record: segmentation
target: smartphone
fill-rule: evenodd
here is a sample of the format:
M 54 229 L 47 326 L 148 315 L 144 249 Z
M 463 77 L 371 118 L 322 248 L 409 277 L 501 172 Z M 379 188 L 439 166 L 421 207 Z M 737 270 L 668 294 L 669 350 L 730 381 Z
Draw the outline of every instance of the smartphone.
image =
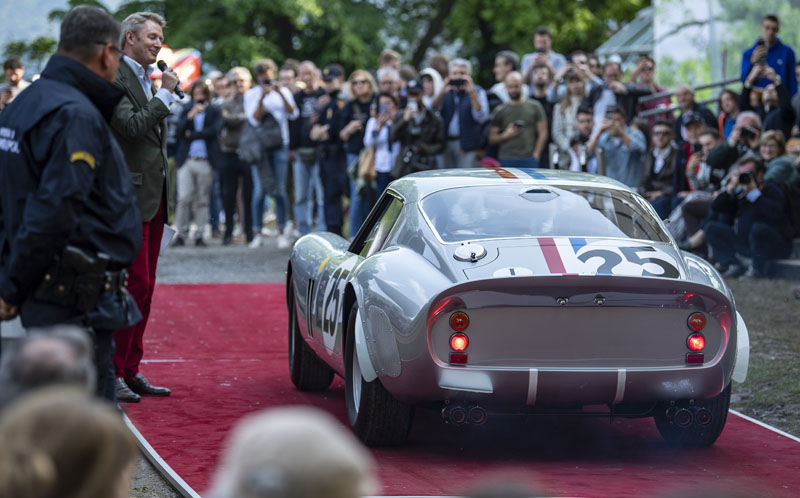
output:
M 523 120 L 517 120 L 512 123 L 515 127 L 521 128 L 525 126 L 525 121 Z
M 766 65 L 766 59 L 764 55 L 756 60 L 756 64 L 759 65 Z M 756 47 L 759 48 L 763 48 L 765 45 L 765 41 L 761 38 L 759 38 L 756 43 Z
M 409 100 L 407 103 L 407 109 L 409 109 L 414 112 L 418 111 L 419 107 L 418 106 L 418 102 L 415 100 Z
M 386 103 L 381 103 L 378 108 L 379 114 L 383 114 L 389 111 L 389 105 Z

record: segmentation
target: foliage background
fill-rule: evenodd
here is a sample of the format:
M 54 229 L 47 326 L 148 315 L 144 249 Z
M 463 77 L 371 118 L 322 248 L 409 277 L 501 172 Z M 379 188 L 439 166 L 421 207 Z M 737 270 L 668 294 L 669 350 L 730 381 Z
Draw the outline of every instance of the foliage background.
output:
M 510 49 L 522 54 L 532 51 L 532 31 L 537 25 L 546 24 L 554 31 L 554 49 L 563 53 L 578 48 L 590 51 L 597 47 L 625 22 L 633 19 L 637 11 L 650 4 L 648 0 L 622 0 L 611 2 L 600 0 L 412 0 L 135 0 L 122 2 L 117 9 L 107 9 L 120 20 L 131 12 L 146 10 L 162 13 L 168 21 L 165 37 L 168 45 L 174 48 L 194 47 L 200 50 L 206 66 L 225 70 L 235 65 L 251 66 L 261 57 L 270 57 L 279 62 L 289 57 L 301 60 L 310 59 L 321 65 L 338 61 L 348 70 L 376 67 L 379 52 L 386 47 L 397 49 L 404 57 L 404 61 L 421 67 L 432 52 L 438 51 L 470 58 L 478 65 L 479 82 L 490 83 L 493 57 L 498 50 Z M 55 46 L 43 51 L 41 42 L 18 40 L 6 45 L 4 55 L 22 55 L 39 69 Z M 104 5 L 96 0 L 70 0 L 67 8 L 50 11 L 50 19 L 56 23 L 72 6 L 80 4 Z

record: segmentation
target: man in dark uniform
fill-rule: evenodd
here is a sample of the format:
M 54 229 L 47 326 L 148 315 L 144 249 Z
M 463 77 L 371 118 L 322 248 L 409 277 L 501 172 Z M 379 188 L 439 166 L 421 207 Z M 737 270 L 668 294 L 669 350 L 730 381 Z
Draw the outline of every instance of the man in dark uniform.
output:
M 125 286 L 125 268 L 135 259 L 141 245 L 141 224 L 134 189 L 121 151 L 107 123 L 123 93 L 112 84 L 119 64 L 119 24 L 105 11 L 92 7 L 76 7 L 63 20 L 57 54 L 50 59 L 40 78 L 19 96 L 0 117 L 0 320 L 8 320 L 19 314 L 25 328 L 74 323 L 88 328 L 94 336 L 95 360 L 98 371 L 98 395 L 115 400 L 112 330 L 138 322 L 140 314 Z
M 342 142 L 339 136 L 340 125 L 339 121 L 346 102 L 345 98 L 341 91 L 342 84 L 344 80 L 344 70 L 337 64 L 332 64 L 325 68 L 322 75 L 328 99 L 320 98 L 317 103 L 324 103 L 319 112 L 319 118 L 317 122 L 312 128 L 310 134 L 311 140 L 316 141 L 319 145 L 320 178 L 323 187 L 325 220 L 327 231 L 342 235 L 343 219 L 342 196 L 348 193 L 348 185 L 346 173 L 346 157 Z

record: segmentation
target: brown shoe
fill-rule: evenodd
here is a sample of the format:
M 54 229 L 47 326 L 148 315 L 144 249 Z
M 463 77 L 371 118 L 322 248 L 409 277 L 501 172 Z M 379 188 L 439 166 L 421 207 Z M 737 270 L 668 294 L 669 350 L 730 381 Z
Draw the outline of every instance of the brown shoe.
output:
M 128 385 L 124 382 L 122 378 L 116 378 L 115 385 L 116 393 L 116 397 L 118 402 L 126 402 L 131 403 L 140 402 L 141 397 L 130 389 Z
M 125 384 L 135 393 L 142 396 L 168 396 L 172 393 L 168 388 L 162 387 L 152 386 L 146 378 L 141 373 L 137 373 L 134 377 L 125 378 Z

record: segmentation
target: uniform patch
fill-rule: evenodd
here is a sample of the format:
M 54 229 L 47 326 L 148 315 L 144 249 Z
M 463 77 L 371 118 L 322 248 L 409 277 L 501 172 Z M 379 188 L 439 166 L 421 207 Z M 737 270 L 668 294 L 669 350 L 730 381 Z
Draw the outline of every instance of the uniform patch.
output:
M 19 154 L 20 152 L 19 142 L 16 139 L 16 131 L 10 128 L 2 127 L 0 130 L 0 150 L 13 153 Z
M 74 163 L 80 161 L 82 161 L 89 165 L 91 169 L 95 169 L 96 165 L 95 159 L 90 153 L 83 151 L 78 151 L 73 153 L 70 157 L 70 163 Z

